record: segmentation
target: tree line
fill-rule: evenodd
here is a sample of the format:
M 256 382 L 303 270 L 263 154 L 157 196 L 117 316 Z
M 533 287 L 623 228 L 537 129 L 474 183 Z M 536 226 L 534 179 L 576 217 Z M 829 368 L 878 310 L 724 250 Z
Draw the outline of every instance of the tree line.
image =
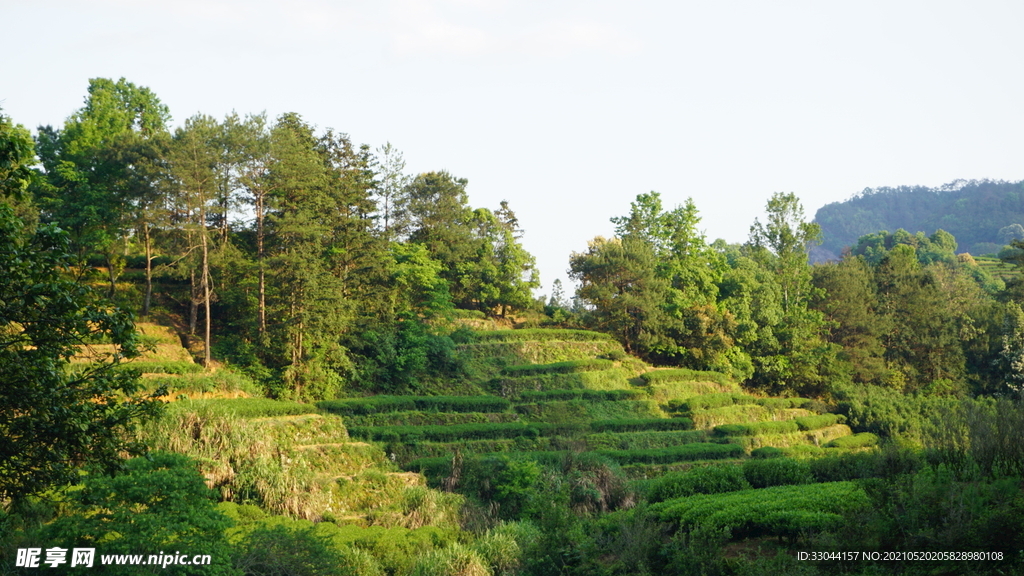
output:
M 202 343 L 201 359 L 208 365 L 214 356 L 242 365 L 274 392 L 307 399 L 337 397 L 346 381 L 375 381 L 383 391 L 413 388 L 425 372 L 443 372 L 453 344 L 432 322 L 459 307 L 502 317 L 531 305 L 538 278 L 533 257 L 522 248 L 518 219 L 506 201 L 494 210 L 469 206 L 465 180 L 442 171 L 406 176 L 402 154 L 389 145 L 373 151 L 332 130 L 319 131 L 291 112 L 272 120 L 264 114 L 230 115 L 221 120 L 199 113 L 171 130 L 169 110 L 151 90 L 122 80 L 92 79 L 83 105 L 60 127 L 41 126 L 33 143 L 25 130 L 8 122 L 4 141 L 18 143 L 18 170 L 30 172 L 17 192 L 4 194 L 26 220 L 56 224 L 70 235 L 72 251 L 103 274 L 106 296 L 146 317 L 155 305 L 154 284 L 160 284 L 161 307 L 180 313 L 189 333 Z M 145 270 L 139 279 L 124 276 L 126 269 Z M 135 281 L 124 295 L 125 280 Z
M 723 373 L 766 393 L 824 397 L 848 384 L 871 384 L 904 391 L 954 395 L 1004 393 L 1019 385 L 1016 367 L 1024 356 L 1024 316 L 1019 305 L 1020 286 L 991 277 L 968 256 L 957 255 L 957 239 L 950 233 L 877 232 L 863 236 L 842 261 L 811 266 L 807 252 L 821 241 L 821 226 L 808 220 L 796 195 L 775 193 L 744 244 L 705 240 L 695 202 L 667 209 L 658 193 L 638 194 L 627 215 L 613 218 L 614 237 L 596 237 L 569 259 L 570 275 L 579 285 L 571 300 L 557 282 L 545 307 L 531 292 L 540 285 L 533 257 L 521 247 L 522 229 L 508 201 L 493 209 L 471 207 L 465 180 L 444 171 L 407 175 L 402 154 L 389 144 L 374 150 L 332 130 L 318 130 L 296 114 L 213 117 L 197 114 L 170 130 L 170 112 L 152 91 L 123 80 L 92 79 L 84 103 L 61 127 L 40 127 L 35 138 L 6 118 L 2 127 L 4 199 L 24 221 L 55 224 L 70 234 L 70 247 L 110 298 L 145 317 L 158 308 L 175 313 L 207 365 L 215 356 L 245 370 L 274 396 L 308 400 L 329 399 L 352 393 L 444 392 L 449 382 L 470 379 L 455 342 L 467 339 L 450 320 L 460 311 L 554 327 L 592 329 L 612 334 L 631 352 L 655 364 Z

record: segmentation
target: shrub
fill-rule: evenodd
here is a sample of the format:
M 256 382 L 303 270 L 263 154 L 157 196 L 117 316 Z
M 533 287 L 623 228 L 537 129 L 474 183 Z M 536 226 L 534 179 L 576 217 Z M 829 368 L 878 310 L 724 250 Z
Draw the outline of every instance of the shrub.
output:
M 732 464 L 717 464 L 708 466 L 696 467 L 683 472 L 670 472 L 652 481 L 648 488 L 648 501 L 653 502 L 659 502 L 671 499 L 699 494 L 713 494 L 747 489 L 751 487 L 745 478 L 742 467 Z
M 869 432 L 865 432 L 837 438 L 828 443 L 826 446 L 835 448 L 850 449 L 876 446 L 879 441 L 878 436 Z
M 650 385 L 678 381 L 703 381 L 714 382 L 723 385 L 731 385 L 735 383 L 726 375 L 720 372 L 706 371 L 702 371 L 687 369 L 668 369 L 666 370 L 653 370 L 645 373 L 641 376 L 646 383 Z
M 292 415 L 316 414 L 321 411 L 314 405 L 296 402 L 275 400 L 263 398 L 248 398 L 228 399 L 218 398 L 181 401 L 172 403 L 170 407 L 171 411 L 202 411 L 207 410 L 213 415 L 235 416 L 242 418 L 270 417 Z
M 794 408 L 806 408 L 815 401 L 810 399 L 791 397 L 793 398 L 759 398 L 755 400 L 760 405 L 771 410 L 780 410 Z
M 504 412 L 512 406 L 508 400 L 495 396 L 374 396 L 366 398 L 331 400 L 318 402 L 317 406 L 327 411 L 343 415 L 361 415 L 416 410 L 446 412 Z
M 845 423 L 845 417 L 838 414 L 820 414 L 820 415 L 801 417 L 794 419 L 800 430 L 814 430 L 838 424 Z
M 664 418 L 656 419 L 622 419 L 593 421 L 590 425 L 591 429 L 596 432 L 627 432 L 646 431 L 689 430 L 693 428 L 693 422 L 688 418 Z
M 743 447 L 735 444 L 695 443 L 673 447 L 658 449 L 636 450 L 599 450 L 595 452 L 620 464 L 655 464 L 686 461 L 738 458 L 744 454 Z
M 635 400 L 647 397 L 645 391 L 641 390 L 601 390 L 572 389 L 564 390 L 523 391 L 520 395 L 520 402 L 539 402 L 565 400 L 610 401 Z
M 559 329 L 521 329 L 519 330 L 506 330 L 480 331 L 475 333 L 475 337 L 478 342 L 505 342 L 528 341 L 579 341 L 583 342 L 600 341 L 609 341 L 613 340 L 612 336 L 603 333 L 583 330 Z
M 500 424 L 467 424 L 443 426 L 415 426 L 349 427 L 350 436 L 376 441 L 389 442 L 449 441 L 464 439 L 470 440 L 483 439 L 526 437 L 534 437 L 540 435 L 543 425 L 531 425 L 516 422 Z
M 781 448 L 767 446 L 756 449 L 751 452 L 751 457 L 757 459 L 767 459 L 778 458 L 784 456 L 784 452 Z
M 869 501 L 863 490 L 852 482 L 834 482 L 830 483 L 784 486 L 745 490 L 723 494 L 697 495 L 670 500 L 652 505 L 649 510 L 663 521 L 676 523 L 684 533 L 696 530 L 729 530 L 733 540 L 761 536 L 780 536 L 795 537 L 808 533 L 836 529 L 843 525 L 846 514 L 869 505 Z
M 129 361 L 121 364 L 118 369 L 129 369 L 136 370 L 141 373 L 180 374 L 188 374 L 201 372 L 205 369 L 203 366 L 192 362 L 180 361 L 152 362 L 144 361 Z
M 609 369 L 614 367 L 614 363 L 610 360 L 602 359 L 586 359 L 552 363 L 548 364 L 527 364 L 523 365 L 509 366 L 503 369 L 503 373 L 513 377 L 528 376 L 538 374 L 549 374 L 553 373 L 558 374 L 604 370 Z
M 670 408 L 682 411 L 691 411 L 705 410 L 728 406 L 735 404 L 755 404 L 757 399 L 748 395 L 736 393 L 713 393 L 693 397 L 681 402 L 670 402 Z
M 618 449 L 622 450 L 663 448 L 676 446 L 684 444 L 708 442 L 707 432 L 703 430 L 688 430 L 684 431 L 656 431 L 634 432 L 619 432 L 615 433 L 607 432 L 597 433 L 586 436 L 585 440 L 589 449 Z
M 796 422 L 792 421 L 771 421 L 746 424 L 730 424 L 715 426 L 714 431 L 717 435 L 724 436 L 752 436 L 793 432 L 798 432 L 799 428 Z
M 770 459 L 750 459 L 743 463 L 743 475 L 753 488 L 764 488 L 772 486 L 803 484 L 809 483 L 812 479 L 809 467 L 806 461 L 787 458 L 774 458 Z

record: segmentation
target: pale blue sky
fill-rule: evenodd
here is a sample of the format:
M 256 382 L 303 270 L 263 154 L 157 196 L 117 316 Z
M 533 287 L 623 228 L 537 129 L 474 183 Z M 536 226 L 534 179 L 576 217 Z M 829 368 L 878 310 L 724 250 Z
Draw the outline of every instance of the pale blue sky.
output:
M 546 293 L 554 277 L 564 278 L 570 252 L 584 250 L 590 237 L 612 233 L 608 218 L 625 213 L 635 195 L 656 189 L 669 207 L 694 197 L 708 237 L 741 242 L 773 191 L 795 192 L 811 217 L 824 203 L 841 200 L 866 187 L 912 184 L 936 186 L 958 178 L 1024 180 L 1024 77 L 1020 73 L 1024 36 L 1019 32 L 1024 6 L 1018 2 L 727 2 L 663 2 L 424 0 L 362 2 L 217 0 L 142 1 L 138 0 L 43 1 L 0 0 L 4 41 L 0 104 L 15 121 L 26 125 L 59 124 L 82 103 L 89 77 L 123 77 L 152 89 L 170 108 L 176 123 L 199 111 L 222 118 L 227 112 L 298 112 L 313 124 L 349 133 L 354 141 L 376 147 L 388 141 L 404 153 L 410 173 L 443 169 L 468 179 L 471 204 L 493 208 L 507 198 L 527 232 L 523 243 L 537 257 Z

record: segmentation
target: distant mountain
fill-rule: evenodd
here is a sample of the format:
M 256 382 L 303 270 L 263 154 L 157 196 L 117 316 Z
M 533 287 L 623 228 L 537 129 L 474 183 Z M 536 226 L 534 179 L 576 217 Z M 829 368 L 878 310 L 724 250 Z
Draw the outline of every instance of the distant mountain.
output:
M 814 219 L 823 229 L 823 244 L 812 251 L 811 257 L 817 261 L 837 258 L 847 246 L 855 245 L 859 236 L 884 230 L 893 232 L 901 228 L 913 233 L 921 231 L 930 234 L 940 228 L 954 235 L 958 244 L 957 253 L 983 254 L 996 252 L 1013 238 L 1019 237 L 1020 225 L 1024 224 L 1024 182 L 958 180 L 936 188 L 913 186 L 869 188 L 845 201 L 827 204 L 818 210 Z

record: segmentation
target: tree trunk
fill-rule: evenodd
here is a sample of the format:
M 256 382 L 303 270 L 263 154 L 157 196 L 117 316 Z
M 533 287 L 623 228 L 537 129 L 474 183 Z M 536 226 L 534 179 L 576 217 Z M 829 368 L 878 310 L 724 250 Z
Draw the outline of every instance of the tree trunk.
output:
M 266 310 L 265 287 L 264 252 L 264 231 L 263 194 L 256 194 L 256 201 L 257 248 L 258 270 L 258 332 L 261 338 L 265 335 L 266 329 Z
M 189 327 L 189 332 L 191 335 L 195 335 L 198 311 L 198 298 L 197 294 L 198 290 L 196 285 L 195 270 L 193 269 L 190 273 L 190 304 Z
M 151 237 L 149 224 L 145 223 L 143 227 L 146 256 L 146 290 L 141 317 L 147 318 L 150 311 L 152 295 L 152 262 Z
M 209 253 L 205 214 L 205 210 L 201 211 L 202 227 L 201 233 L 202 255 L 202 268 L 201 285 L 203 293 L 204 311 L 204 366 L 209 367 L 211 359 L 211 332 L 210 293 Z

